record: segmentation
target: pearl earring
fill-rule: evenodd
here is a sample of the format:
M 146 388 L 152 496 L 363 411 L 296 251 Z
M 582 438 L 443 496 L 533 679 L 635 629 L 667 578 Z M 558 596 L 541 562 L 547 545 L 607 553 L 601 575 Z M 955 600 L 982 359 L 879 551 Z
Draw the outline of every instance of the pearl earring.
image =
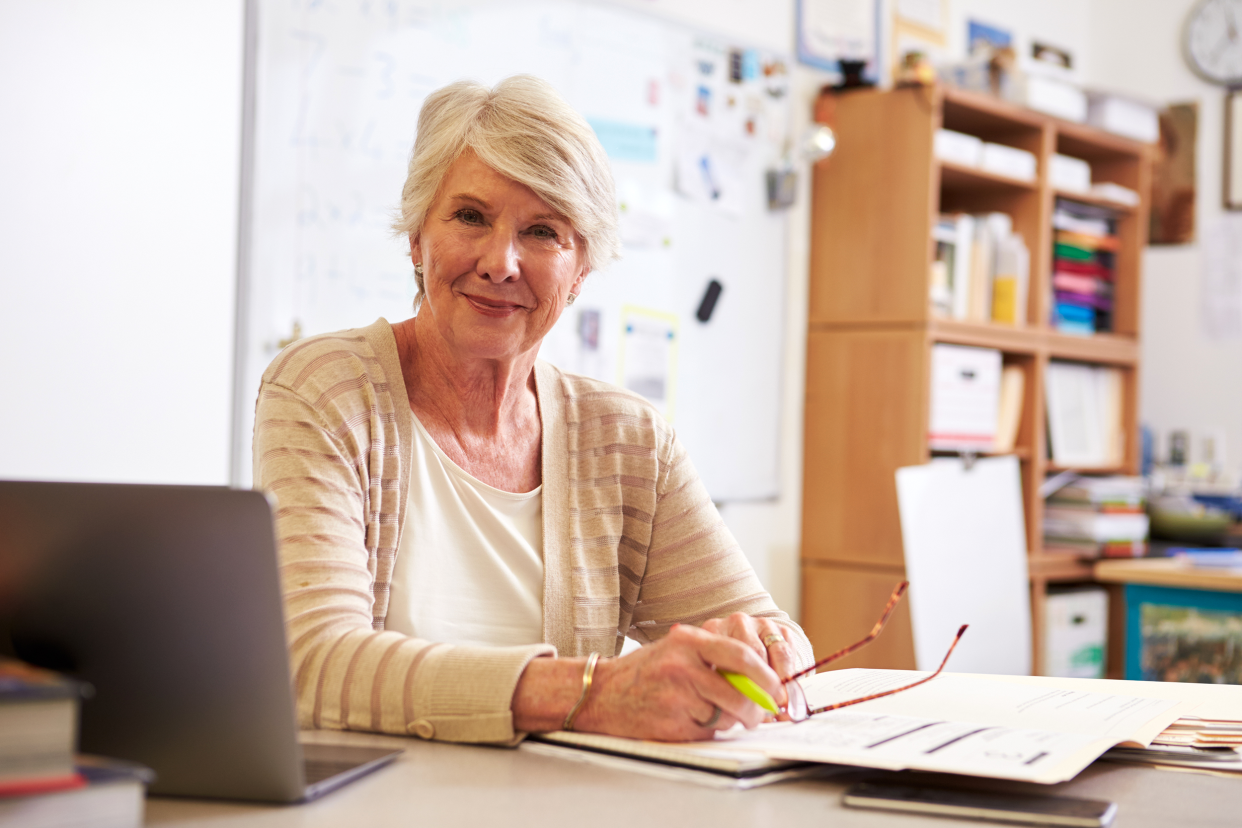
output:
M 569 293 L 566 298 L 566 305 L 572 305 L 576 299 L 576 294 Z
M 420 263 L 416 263 L 414 267 L 415 274 L 421 278 L 424 274 L 423 265 Z

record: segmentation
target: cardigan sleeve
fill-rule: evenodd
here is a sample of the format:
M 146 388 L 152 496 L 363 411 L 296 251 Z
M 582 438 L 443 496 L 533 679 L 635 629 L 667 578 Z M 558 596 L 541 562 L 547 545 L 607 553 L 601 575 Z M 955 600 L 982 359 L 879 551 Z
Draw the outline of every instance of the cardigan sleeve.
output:
M 631 635 L 644 642 L 663 637 L 674 623 L 698 624 L 737 612 L 770 619 L 792 631 L 797 663 L 805 668 L 815 662 L 811 645 L 801 628 L 778 608 L 757 577 L 751 565 L 717 511 L 680 441 L 670 429 L 659 451 L 660 469 L 656 485 L 656 502 L 646 568 L 632 621 Z
M 253 450 L 255 485 L 273 495 L 286 626 L 301 727 L 385 732 L 454 741 L 512 743 L 522 736 L 514 730 L 510 703 L 520 676 L 531 659 L 557 652 L 545 644 L 520 647 L 469 647 L 434 643 L 383 630 L 383 618 L 374 618 L 379 558 L 395 554 L 399 512 L 390 506 L 397 495 L 396 440 L 384 440 L 384 402 L 366 377 L 334 377 L 315 388 L 290 387 L 267 377 L 262 384 L 257 405 Z M 320 352 L 310 362 L 348 370 L 350 359 L 329 360 Z

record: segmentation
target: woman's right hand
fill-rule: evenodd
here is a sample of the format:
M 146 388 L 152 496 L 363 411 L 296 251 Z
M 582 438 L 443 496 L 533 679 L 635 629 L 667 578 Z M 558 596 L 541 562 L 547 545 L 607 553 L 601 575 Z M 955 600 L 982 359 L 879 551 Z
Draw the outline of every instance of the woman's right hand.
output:
M 784 698 L 780 680 L 763 659 L 741 641 L 689 625 L 674 625 L 667 636 L 623 657 L 598 662 L 590 694 L 575 721 L 575 730 L 665 741 L 692 741 L 712 739 L 715 731 L 726 729 L 739 722 L 751 729 L 766 719 L 769 714 L 744 696 L 717 672 L 717 667 L 747 675 L 775 698 Z M 717 707 L 722 712 L 713 724 Z

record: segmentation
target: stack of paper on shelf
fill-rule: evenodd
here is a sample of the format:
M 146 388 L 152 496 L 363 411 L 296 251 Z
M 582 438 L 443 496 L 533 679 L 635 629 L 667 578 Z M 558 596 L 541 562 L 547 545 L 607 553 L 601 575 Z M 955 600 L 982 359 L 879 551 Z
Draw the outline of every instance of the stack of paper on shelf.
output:
M 1037 161 L 1033 153 L 1007 145 L 985 142 L 982 146 L 979 163 L 981 169 L 995 174 L 1026 181 L 1034 181 L 1037 171 Z
M 1089 96 L 1087 121 L 1093 126 L 1143 142 L 1154 143 L 1159 140 L 1159 118 L 1156 108 L 1139 101 L 1104 92 L 1091 92 Z
M 1044 515 L 1044 547 L 1050 551 L 1070 551 L 1084 557 L 1142 557 L 1146 552 L 1149 523 L 1145 510 L 1146 502 L 1144 483 L 1140 477 L 1113 476 L 1096 478 L 1084 477 L 1054 493 L 1048 500 Z
M 1049 169 L 1049 175 L 1052 187 L 1058 191 L 1087 193 L 1091 188 L 1091 168 L 1088 162 L 1084 160 L 1060 154 L 1053 154 Z
M 934 138 L 934 154 L 938 160 L 967 167 L 977 167 L 980 163 L 983 151 L 983 142 L 978 137 L 942 128 L 936 131 Z
M 1123 464 L 1125 453 L 1125 437 L 1123 409 L 1124 377 L 1118 368 L 1057 361 L 1049 361 L 1046 371 L 1046 406 L 1051 456 L 1055 464 L 1068 467 L 1089 468 L 1115 467 Z
M 1115 231 L 1115 215 L 1108 209 L 1058 198 L 1053 219 L 1054 232 L 1053 279 L 1054 298 L 1052 324 L 1061 332 L 1085 335 L 1111 331 L 1114 306 L 1115 255 L 1120 243 Z

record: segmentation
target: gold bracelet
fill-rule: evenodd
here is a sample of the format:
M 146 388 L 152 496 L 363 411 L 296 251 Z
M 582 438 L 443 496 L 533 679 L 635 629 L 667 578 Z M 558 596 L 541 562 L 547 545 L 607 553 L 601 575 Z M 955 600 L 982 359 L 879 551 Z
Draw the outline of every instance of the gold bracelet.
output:
M 588 656 L 583 675 L 581 695 L 566 717 L 563 724 L 563 730 L 572 731 L 575 718 L 585 703 L 592 685 L 593 675 L 595 668 L 600 656 L 598 652 L 593 652 Z

